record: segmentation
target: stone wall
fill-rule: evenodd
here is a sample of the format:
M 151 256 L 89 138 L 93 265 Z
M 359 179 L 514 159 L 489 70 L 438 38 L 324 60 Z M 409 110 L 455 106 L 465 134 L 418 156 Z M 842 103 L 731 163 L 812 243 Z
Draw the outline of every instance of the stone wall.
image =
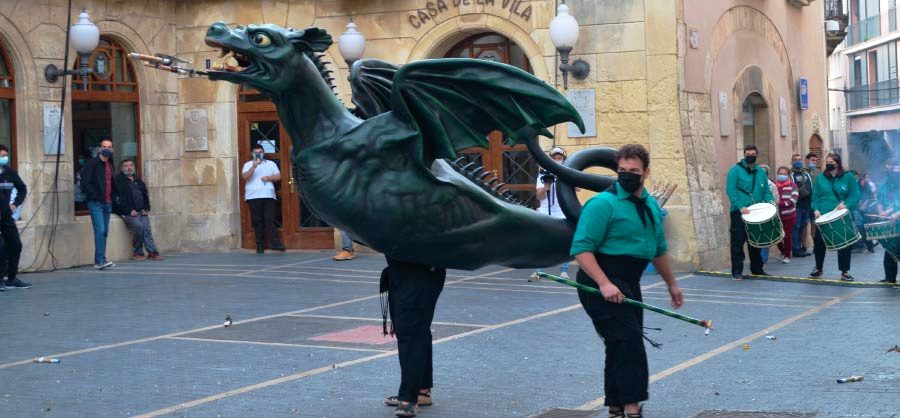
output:
M 10 57 L 16 74 L 16 148 L 17 168 L 30 191 L 22 210 L 23 219 L 19 223 L 24 247 L 20 266 L 27 270 L 87 264 L 93 263 L 93 243 L 91 226 L 88 216 L 75 216 L 73 205 L 72 133 L 70 116 L 71 102 L 67 98 L 64 128 L 66 154 L 60 158 L 58 188 L 52 189 L 57 159 L 44 156 L 42 108 L 45 103 L 59 104 L 64 81 L 49 83 L 43 77 L 45 65 L 52 64 L 62 67 L 65 50 L 65 34 L 67 11 L 64 2 L 29 2 L 1 1 L 0 6 L 0 42 Z M 158 152 L 159 147 L 178 140 L 175 122 L 178 88 L 174 78 L 137 66 L 136 71 L 140 85 L 139 132 L 144 162 L 143 175 L 147 179 L 155 209 L 153 223 L 157 243 L 162 251 L 180 250 L 181 209 L 171 196 L 181 184 L 160 182 L 164 157 Z M 95 0 L 86 5 L 93 21 L 99 28 L 102 35 L 111 37 L 130 50 L 145 53 L 175 50 L 174 21 L 175 1 L 132 2 Z M 121 221 L 114 217 L 111 222 L 107 255 L 112 259 L 121 259 L 130 256 L 130 239 Z M 70 63 L 74 61 L 75 51 L 69 51 Z M 47 248 L 52 236 L 52 256 Z M 73 22 L 79 12 L 77 8 L 73 12 Z

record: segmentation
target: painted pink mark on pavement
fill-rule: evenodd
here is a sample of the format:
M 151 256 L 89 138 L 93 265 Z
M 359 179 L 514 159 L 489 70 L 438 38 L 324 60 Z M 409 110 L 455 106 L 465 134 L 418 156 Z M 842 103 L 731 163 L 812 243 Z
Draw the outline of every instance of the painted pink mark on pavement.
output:
M 352 343 L 375 345 L 382 345 L 394 342 L 395 338 L 391 336 L 384 336 L 382 326 L 368 325 L 336 332 L 317 336 L 309 339 L 317 341 Z

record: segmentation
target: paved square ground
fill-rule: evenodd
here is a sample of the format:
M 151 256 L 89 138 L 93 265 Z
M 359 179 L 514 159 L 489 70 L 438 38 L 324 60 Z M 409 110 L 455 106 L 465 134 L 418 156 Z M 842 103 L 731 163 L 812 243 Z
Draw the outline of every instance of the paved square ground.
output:
M 23 275 L 35 288 L 0 293 L 4 321 L 0 333 L 0 417 L 392 417 L 392 409 L 382 406 L 382 398 L 396 393 L 399 374 L 394 342 L 372 336 L 373 327 L 381 328 L 378 278 L 385 261 L 380 256 L 360 256 L 348 262 L 333 262 L 329 253 L 294 252 L 259 255 L 239 252 L 223 254 L 170 254 L 165 261 L 124 262 L 106 271 L 81 268 Z M 887 288 L 855 288 L 763 281 L 733 281 L 727 278 L 685 274 L 678 276 L 687 300 L 683 313 L 715 322 L 716 328 L 708 337 L 697 327 L 648 312 L 649 337 L 663 344 L 662 350 L 648 348 L 651 371 L 651 397 L 645 407 L 645 417 L 900 417 L 900 353 L 887 351 L 900 342 L 900 292 Z M 435 317 L 435 405 L 421 409 L 421 417 L 567 417 L 606 416 L 602 404 L 603 347 L 571 289 L 555 283 L 525 281 L 531 271 L 492 267 L 473 272 L 451 271 Z M 859 280 L 880 280 L 881 254 L 854 254 L 853 271 Z M 812 268 L 811 257 L 780 265 L 774 251 L 768 269 L 773 274 L 806 275 Z M 647 302 L 667 306 L 666 288 L 655 275 L 643 281 Z M 864 374 L 863 382 L 837 385 L 836 378 Z M 59 364 L 35 364 L 32 359 L 43 355 L 61 359 Z M 825 275 L 836 277 L 834 255 L 829 253 Z M 235 321 L 229 328 L 222 325 L 227 314 Z

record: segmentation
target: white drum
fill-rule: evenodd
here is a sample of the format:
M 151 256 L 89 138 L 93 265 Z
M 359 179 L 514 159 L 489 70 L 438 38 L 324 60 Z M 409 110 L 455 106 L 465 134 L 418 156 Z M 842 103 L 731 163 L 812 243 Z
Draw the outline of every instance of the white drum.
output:
M 758 248 L 767 248 L 784 240 L 784 230 L 779 216 L 777 207 L 769 203 L 759 203 L 747 207 L 750 213 L 741 215 L 744 222 L 748 241 L 751 246 Z

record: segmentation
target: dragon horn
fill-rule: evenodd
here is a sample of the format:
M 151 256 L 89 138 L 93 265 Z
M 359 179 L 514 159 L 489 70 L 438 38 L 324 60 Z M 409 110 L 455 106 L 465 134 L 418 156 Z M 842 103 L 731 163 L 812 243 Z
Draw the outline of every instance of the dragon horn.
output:
M 471 174 L 471 176 L 475 178 L 480 178 L 484 169 L 483 167 L 477 167 Z
M 453 161 L 451 161 L 451 164 L 455 165 L 457 167 L 461 167 L 461 163 L 467 158 L 465 157 L 459 157 L 459 158 Z
M 461 168 L 465 173 L 469 173 L 472 169 L 472 167 L 477 166 L 475 162 L 470 162 L 470 163 L 466 165 Z
M 489 177 L 493 175 L 494 173 L 489 171 L 484 173 L 481 176 L 481 180 L 484 181 Z
M 497 177 L 493 177 L 486 183 L 488 186 L 493 187 L 495 183 L 499 181 L 500 179 Z

